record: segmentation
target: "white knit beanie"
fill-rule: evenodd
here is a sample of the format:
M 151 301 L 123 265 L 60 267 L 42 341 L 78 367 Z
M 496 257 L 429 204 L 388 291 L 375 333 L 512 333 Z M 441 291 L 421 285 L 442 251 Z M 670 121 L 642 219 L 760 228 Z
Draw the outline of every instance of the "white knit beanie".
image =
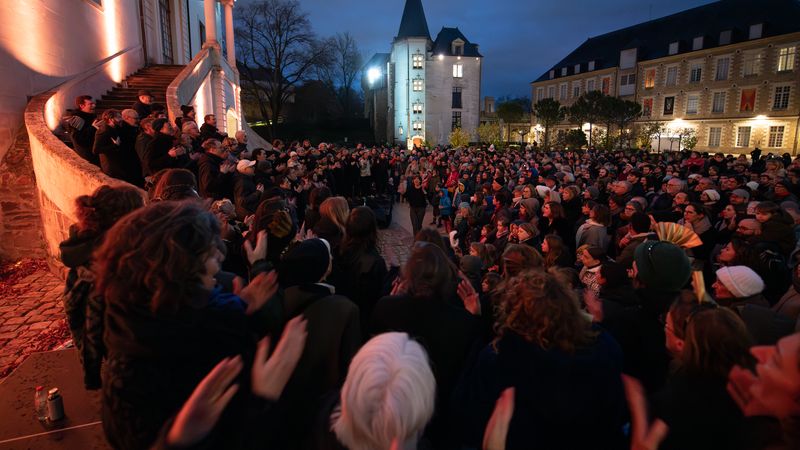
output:
M 546 196 L 550 191 L 550 189 L 546 186 L 540 185 L 536 185 L 535 189 L 540 198 L 544 199 Z
M 712 189 L 707 189 L 709 190 L 704 190 L 703 193 L 707 195 L 709 199 L 710 202 L 715 202 L 720 200 L 720 195 L 716 190 Z
M 745 266 L 730 266 L 721 268 L 716 271 L 716 275 L 718 279 L 736 298 L 740 298 L 752 296 L 761 293 L 764 288 L 764 283 L 761 277 L 749 267 Z

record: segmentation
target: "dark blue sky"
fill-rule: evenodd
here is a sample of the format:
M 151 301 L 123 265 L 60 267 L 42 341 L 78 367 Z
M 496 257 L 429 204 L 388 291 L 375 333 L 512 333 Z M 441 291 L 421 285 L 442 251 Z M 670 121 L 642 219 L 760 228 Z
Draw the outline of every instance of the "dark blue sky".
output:
M 482 96 L 530 95 L 529 84 L 588 38 L 631 25 L 677 12 L 711 2 L 700 0 L 643 1 L 639 0 L 482 0 L 422 0 L 430 32 L 433 39 L 443 26 L 458 27 L 471 42 L 479 43 L 483 59 Z M 340 31 L 350 31 L 357 41 L 366 61 L 375 52 L 389 52 L 392 39 L 397 32 L 405 0 L 299 0 L 301 6 L 309 15 L 314 31 L 321 36 L 328 36 Z

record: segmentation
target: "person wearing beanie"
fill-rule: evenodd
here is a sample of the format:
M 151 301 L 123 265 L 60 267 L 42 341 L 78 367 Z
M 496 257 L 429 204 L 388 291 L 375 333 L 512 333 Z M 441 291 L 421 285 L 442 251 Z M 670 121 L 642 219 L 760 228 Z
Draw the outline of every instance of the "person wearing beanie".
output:
M 276 448 L 288 448 L 292 445 L 306 443 L 299 448 L 311 448 L 309 433 L 326 393 L 338 388 L 344 380 L 351 360 L 361 345 L 361 335 L 359 309 L 353 302 L 344 296 L 335 294 L 335 288 L 324 282 L 331 271 L 333 260 L 328 242 L 323 239 L 307 239 L 286 251 L 279 265 L 278 277 L 282 292 L 279 299 L 271 299 L 277 304 L 270 312 L 278 315 L 272 335 L 279 336 L 284 325 L 294 317 L 301 316 L 307 321 L 308 334 L 302 356 L 276 406 L 283 412 L 268 424 Z
M 635 305 L 622 307 L 619 311 L 604 311 L 603 326 L 611 332 L 622 348 L 624 356 L 624 372 L 640 380 L 647 393 L 654 393 L 664 386 L 669 371 L 670 357 L 665 345 L 664 321 L 670 306 L 680 294 L 680 290 L 688 284 L 691 277 L 691 265 L 688 257 L 683 249 L 667 241 L 648 240 L 640 244 L 634 252 L 634 260 L 631 271 L 634 279 L 635 297 Z
M 262 199 L 262 194 L 265 188 L 263 184 L 256 184 L 255 177 L 256 161 L 244 159 L 238 161 L 234 178 L 234 199 L 236 206 L 236 213 L 240 220 L 244 220 L 248 216 L 254 214 Z
M 761 294 L 765 286 L 761 277 L 749 267 L 745 266 L 728 266 L 720 268 L 716 272 L 717 280 L 713 283 L 714 297 L 721 305 L 733 307 L 748 304 L 756 304 L 762 306 L 769 306 L 768 302 L 765 300 Z

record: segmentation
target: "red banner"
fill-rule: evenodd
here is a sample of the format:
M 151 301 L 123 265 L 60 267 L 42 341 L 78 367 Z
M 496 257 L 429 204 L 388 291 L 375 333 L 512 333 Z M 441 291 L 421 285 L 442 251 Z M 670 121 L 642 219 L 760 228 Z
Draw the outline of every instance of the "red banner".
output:
M 755 107 L 756 93 L 756 89 L 743 89 L 741 93 L 740 112 L 750 112 L 754 111 Z

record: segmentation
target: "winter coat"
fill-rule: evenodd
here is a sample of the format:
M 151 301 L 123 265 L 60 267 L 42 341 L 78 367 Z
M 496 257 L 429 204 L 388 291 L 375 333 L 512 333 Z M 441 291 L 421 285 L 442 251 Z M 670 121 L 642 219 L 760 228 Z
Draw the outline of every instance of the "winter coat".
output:
M 617 263 L 627 268 L 631 268 L 633 263 L 635 251 L 637 247 L 647 240 L 656 238 L 653 234 L 645 233 L 631 238 L 627 245 L 622 250 L 616 260 Z
M 174 147 L 174 139 L 171 135 L 167 135 L 158 131 L 155 136 L 147 145 L 145 152 L 145 162 L 143 165 L 151 176 L 163 169 L 182 167 L 182 157 L 173 158 L 168 152 Z
M 260 203 L 262 193 L 256 189 L 256 184 L 253 176 L 246 175 L 237 173 L 234 177 L 234 197 L 237 217 L 241 220 L 250 215 L 254 214 Z
M 334 255 L 333 270 L 327 281 L 336 287 L 337 294 L 345 296 L 351 300 L 358 306 L 361 313 L 362 329 L 366 329 L 369 318 L 377 301 L 384 295 L 384 283 L 388 273 L 384 259 L 375 248 L 359 251 L 346 251 L 340 246 L 339 251 Z
M 106 352 L 103 340 L 105 303 L 101 295 L 95 294 L 95 273 L 92 267 L 92 253 L 102 242 L 103 235 L 87 234 L 79 234 L 77 227 L 73 225 L 69 231 L 69 238 L 60 244 L 61 260 L 69 268 L 64 293 L 64 304 L 67 321 L 73 340 L 74 345 L 77 349 L 82 363 L 84 375 L 84 384 L 87 389 L 99 389 L 101 384 L 101 365 Z
M 99 156 L 101 168 L 106 175 L 120 180 L 124 180 L 134 185 L 141 186 L 141 171 L 133 145 L 123 145 L 122 125 L 112 127 L 104 124 L 95 135 L 95 140 L 93 150 L 94 154 Z M 130 139 L 130 132 L 126 132 L 125 139 Z
M 545 349 L 512 332 L 507 332 L 494 346 L 489 345 L 480 352 L 476 362 L 467 369 L 453 396 L 454 421 L 460 425 L 459 435 L 465 447 L 480 448 L 484 430 L 498 398 L 503 390 L 509 387 L 515 387 L 515 405 L 507 436 L 506 449 L 620 449 L 626 447 L 622 428 L 626 420 L 626 404 L 621 378 L 623 356 L 619 346 L 608 333 L 600 331 L 591 344 L 570 354 L 556 348 Z
M 261 335 L 256 332 L 257 322 L 244 314 L 240 298 L 227 294 L 222 294 L 218 289 L 213 292 L 190 300 L 173 314 L 151 312 L 146 298 L 106 298 L 106 329 L 104 340 L 109 353 L 103 374 L 102 417 L 106 437 L 114 449 L 141 449 L 150 447 L 167 421 L 178 411 L 198 384 L 222 358 L 241 355 L 245 364 L 237 382 L 241 386 L 250 386 L 249 374 L 257 340 Z M 241 433 L 242 429 L 259 430 L 258 426 L 247 421 L 265 423 L 265 419 L 252 411 L 263 412 L 267 401 L 253 398 L 248 389 L 240 388 L 223 413 L 215 429 L 212 439 L 219 439 L 210 448 L 241 448 L 245 440 L 257 439 L 259 433 Z
M 461 373 L 470 350 L 481 331 L 480 320 L 472 316 L 462 307 L 458 307 L 443 299 L 401 295 L 383 297 L 376 304 L 369 323 L 369 329 L 372 336 L 385 332 L 394 331 L 406 332 L 426 349 L 436 382 L 436 416 L 427 431 L 441 438 L 444 425 L 442 421 L 448 418 L 449 409 L 448 401 L 452 391 Z
M 786 292 L 779 302 L 772 306 L 772 310 L 788 317 L 793 320 L 797 320 L 800 315 L 800 292 L 792 285 Z
M 211 125 L 207 123 L 203 123 L 203 125 L 199 128 L 200 132 L 199 140 L 202 145 L 207 139 L 216 139 L 221 141 L 227 136 L 221 133 L 220 133 L 217 127 Z
M 312 427 L 317 413 L 322 406 L 321 401 L 327 392 L 340 388 L 346 377 L 349 365 L 361 345 L 362 340 L 358 307 L 344 296 L 332 294 L 331 288 L 321 284 L 306 284 L 287 287 L 283 292 L 280 300 L 282 315 L 280 322 L 284 324 L 294 317 L 302 315 L 307 322 L 308 334 L 303 354 L 276 406 L 279 418 L 266 426 L 270 427 L 270 448 L 312 448 L 307 431 Z M 279 335 L 279 329 L 272 334 Z
M 794 249 L 796 243 L 794 231 L 794 223 L 792 217 L 786 213 L 775 214 L 766 222 L 762 224 L 762 229 L 761 234 L 754 239 L 760 242 L 771 242 L 775 243 L 779 246 L 781 251 L 784 256 L 788 256 Z
M 202 198 L 212 198 L 217 201 L 224 198 L 233 199 L 233 172 L 225 173 L 221 173 L 221 166 L 226 160 L 216 155 L 209 153 L 204 153 L 200 158 L 198 165 L 198 170 L 199 176 L 198 181 L 199 193 Z
M 608 233 L 607 227 L 590 219 L 578 228 L 575 240 L 577 248 L 585 244 L 588 244 L 599 248 L 607 252 L 610 239 Z
M 97 130 L 92 124 L 97 118 L 96 114 L 88 113 L 78 110 L 73 115 L 82 119 L 82 124 L 79 129 L 71 125 L 67 129 L 68 133 L 73 144 L 73 148 L 78 155 L 85 160 L 91 163 L 99 166 L 100 162 L 98 156 L 93 153 L 93 147 Z

